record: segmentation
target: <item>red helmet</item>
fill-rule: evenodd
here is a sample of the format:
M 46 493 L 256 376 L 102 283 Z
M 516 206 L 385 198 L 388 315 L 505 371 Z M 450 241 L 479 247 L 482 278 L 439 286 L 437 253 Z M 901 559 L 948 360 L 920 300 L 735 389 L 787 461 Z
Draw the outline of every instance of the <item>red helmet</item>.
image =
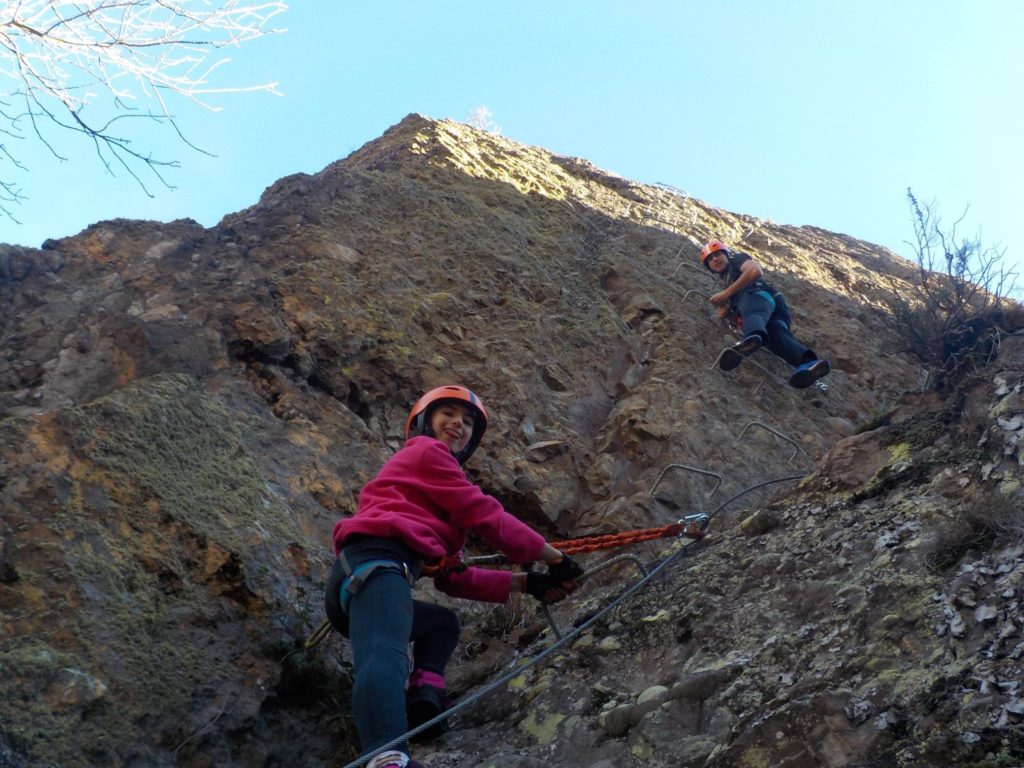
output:
M 406 440 L 415 435 L 432 435 L 430 428 L 430 415 L 435 407 L 444 402 L 454 402 L 468 407 L 474 415 L 473 432 L 466 446 L 454 456 L 461 464 L 468 460 L 478 445 L 487 427 L 487 412 L 481 400 L 470 389 L 456 385 L 447 385 L 432 389 L 420 397 L 410 411 L 405 427 Z
M 700 255 L 700 259 L 703 265 L 707 267 L 707 262 L 711 255 L 716 252 L 722 250 L 729 252 L 727 247 L 721 240 L 711 240 L 702 248 Z

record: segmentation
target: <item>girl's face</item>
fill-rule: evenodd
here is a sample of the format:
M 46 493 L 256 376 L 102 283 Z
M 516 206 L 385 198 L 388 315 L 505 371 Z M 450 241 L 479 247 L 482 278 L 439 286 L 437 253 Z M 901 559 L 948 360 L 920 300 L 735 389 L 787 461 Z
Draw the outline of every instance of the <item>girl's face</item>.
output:
M 442 403 L 432 413 L 430 419 L 430 428 L 436 438 L 446 444 L 450 451 L 455 455 L 465 448 L 472 436 L 474 423 L 474 416 L 468 407 L 457 403 Z

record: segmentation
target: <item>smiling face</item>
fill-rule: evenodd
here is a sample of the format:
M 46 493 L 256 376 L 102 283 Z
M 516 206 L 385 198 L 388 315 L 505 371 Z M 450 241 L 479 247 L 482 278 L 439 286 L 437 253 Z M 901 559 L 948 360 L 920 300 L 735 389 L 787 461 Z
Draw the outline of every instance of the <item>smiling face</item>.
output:
M 719 250 L 712 253 L 707 259 L 705 263 L 714 273 L 722 273 L 727 269 L 728 261 L 726 251 L 722 250 Z
M 472 436 L 474 424 L 474 415 L 468 407 L 455 402 L 443 402 L 435 408 L 430 416 L 430 429 L 434 436 L 445 444 L 453 454 L 457 454 L 465 448 Z

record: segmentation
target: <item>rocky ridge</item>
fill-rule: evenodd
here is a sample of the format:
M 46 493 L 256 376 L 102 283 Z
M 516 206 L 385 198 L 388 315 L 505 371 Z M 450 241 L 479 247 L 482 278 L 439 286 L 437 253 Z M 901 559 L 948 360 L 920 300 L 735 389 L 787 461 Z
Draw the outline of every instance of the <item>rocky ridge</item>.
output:
M 749 493 L 714 516 L 712 536 L 675 572 L 580 638 L 572 651 L 522 676 L 426 751 L 426 765 L 751 765 L 1010 765 L 1020 753 L 1020 582 L 1024 561 L 1018 533 L 1024 358 L 1018 338 L 952 402 L 911 395 L 921 376 L 888 326 L 891 282 L 908 278 L 911 267 L 880 247 L 810 227 L 789 227 L 716 209 L 673 189 L 648 186 L 463 125 L 410 116 L 371 143 L 316 175 L 282 178 L 253 206 L 206 230 L 192 222 L 105 222 L 36 250 L 0 245 L 0 678 L 0 765 L 334 765 L 357 755 L 345 714 L 347 675 L 345 643 L 333 637 L 315 654 L 297 650 L 321 619 L 319 586 L 329 565 L 331 524 L 354 510 L 357 491 L 398 444 L 407 407 L 424 388 L 451 380 L 469 382 L 489 405 L 494 421 L 469 471 L 487 490 L 551 537 L 643 527 L 713 507 L 758 482 L 812 470 L 810 479 Z M 792 392 L 770 359 L 725 376 L 711 366 L 729 336 L 702 299 L 714 284 L 695 265 L 700 242 L 723 237 L 762 261 L 795 309 L 797 333 L 832 358 L 835 369 L 823 388 Z M 547 642 L 528 604 L 497 609 L 461 603 L 467 634 L 451 674 L 454 691 L 466 694 Z M 591 614 L 619 588 L 621 578 L 604 576 L 555 614 L 563 625 Z M 721 473 L 718 478 L 665 468 L 674 463 Z M 655 559 L 665 548 L 646 544 L 637 551 Z

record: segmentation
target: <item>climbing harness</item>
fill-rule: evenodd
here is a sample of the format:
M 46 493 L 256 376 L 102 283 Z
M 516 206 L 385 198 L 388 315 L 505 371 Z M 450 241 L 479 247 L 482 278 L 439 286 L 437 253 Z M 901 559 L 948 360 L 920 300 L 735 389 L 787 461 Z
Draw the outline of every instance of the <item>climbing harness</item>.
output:
M 755 389 L 754 394 L 760 393 L 770 379 L 774 380 L 781 376 L 784 371 L 778 366 L 785 364 L 774 355 L 766 359 L 780 363 L 772 366 L 777 370 L 772 370 L 761 361 L 750 357 L 745 358 L 748 367 L 752 365 L 761 370 L 764 376 Z M 709 277 L 708 272 L 703 269 L 695 267 L 688 262 L 680 260 L 670 277 L 670 280 L 676 276 L 682 267 L 703 277 Z M 742 339 L 742 319 L 737 317 L 734 321 L 727 320 L 723 321 L 729 332 L 736 340 Z M 755 283 L 754 290 L 762 295 L 773 304 L 774 309 L 776 289 L 762 279 L 763 287 L 759 289 Z M 682 292 L 673 286 L 669 286 L 675 291 L 682 294 L 682 301 L 685 302 L 689 297 L 694 295 L 709 299 L 712 294 L 700 289 L 692 289 Z M 714 370 L 720 367 L 722 357 L 729 352 L 728 348 L 721 350 L 710 365 L 709 369 Z M 823 392 L 828 391 L 823 382 L 814 382 L 816 386 Z M 676 255 L 677 261 L 685 247 L 685 243 Z
M 347 764 L 344 768 L 360 768 L 377 755 L 430 728 L 442 721 L 474 705 L 478 701 L 506 684 L 568 644 L 648 584 L 655 578 L 689 553 L 695 544 L 700 544 L 704 536 L 692 539 L 667 557 L 621 594 L 574 629 L 558 639 L 542 651 L 491 683 L 460 701 L 454 706 L 387 743 Z M 799 474 L 764 481 L 741 491 L 725 501 L 710 513 L 698 515 L 705 520 L 702 530 L 705 534 L 711 518 L 735 500 L 746 494 L 764 486 L 804 478 L 806 474 Z M 585 576 L 613 563 L 607 562 L 588 572 Z M 611 560 L 630 559 L 632 556 L 624 555 Z
M 406 563 L 385 559 L 376 559 L 363 562 L 352 568 L 343 552 L 339 552 L 338 558 L 346 578 L 340 584 L 340 602 L 343 611 L 347 614 L 352 597 L 360 591 L 367 580 L 373 573 L 379 570 L 391 570 L 401 573 L 409 583 L 411 588 L 415 586 L 415 579 Z
M 628 546 L 638 543 L 672 537 L 700 540 L 705 536 L 710 520 L 709 515 L 698 513 L 684 517 L 675 523 L 659 527 L 552 542 L 553 547 L 566 554 L 572 555 Z M 346 577 L 341 586 L 342 608 L 347 611 L 348 603 L 370 575 L 379 568 L 399 570 L 413 583 L 407 566 L 388 560 L 373 560 L 357 565 L 354 569 L 339 555 Z M 445 572 L 461 572 L 472 566 L 501 565 L 509 562 L 504 554 L 496 554 L 464 558 L 460 555 L 441 557 L 424 565 L 421 575 L 433 577 Z M 331 627 L 329 620 L 322 623 L 306 640 L 303 647 L 308 651 L 314 648 L 329 635 Z M 607 566 L 603 564 L 585 573 L 581 579 Z M 557 636 L 558 631 L 548 614 L 549 622 Z M 610 564 L 627 558 L 612 558 Z
M 370 576 L 378 570 L 390 570 L 400 573 L 409 583 L 411 588 L 415 586 L 415 579 L 407 563 L 384 559 L 377 559 L 365 561 L 352 567 L 342 551 L 337 558 L 345 575 L 339 587 L 339 600 L 342 611 L 347 614 L 349 605 L 353 596 L 358 593 Z M 326 638 L 332 628 L 332 624 L 329 619 L 323 622 L 306 640 L 303 645 L 304 650 L 312 650 Z
M 533 657 L 480 690 L 468 696 L 446 711 L 371 752 L 365 754 L 348 764 L 343 768 L 360 768 L 374 757 L 431 727 L 442 720 L 470 707 L 478 701 L 522 674 L 528 669 L 547 658 L 572 641 L 615 608 L 645 586 L 654 578 L 687 553 L 690 543 L 666 558 L 642 578 L 628 588 L 619 596 L 584 622 Z

